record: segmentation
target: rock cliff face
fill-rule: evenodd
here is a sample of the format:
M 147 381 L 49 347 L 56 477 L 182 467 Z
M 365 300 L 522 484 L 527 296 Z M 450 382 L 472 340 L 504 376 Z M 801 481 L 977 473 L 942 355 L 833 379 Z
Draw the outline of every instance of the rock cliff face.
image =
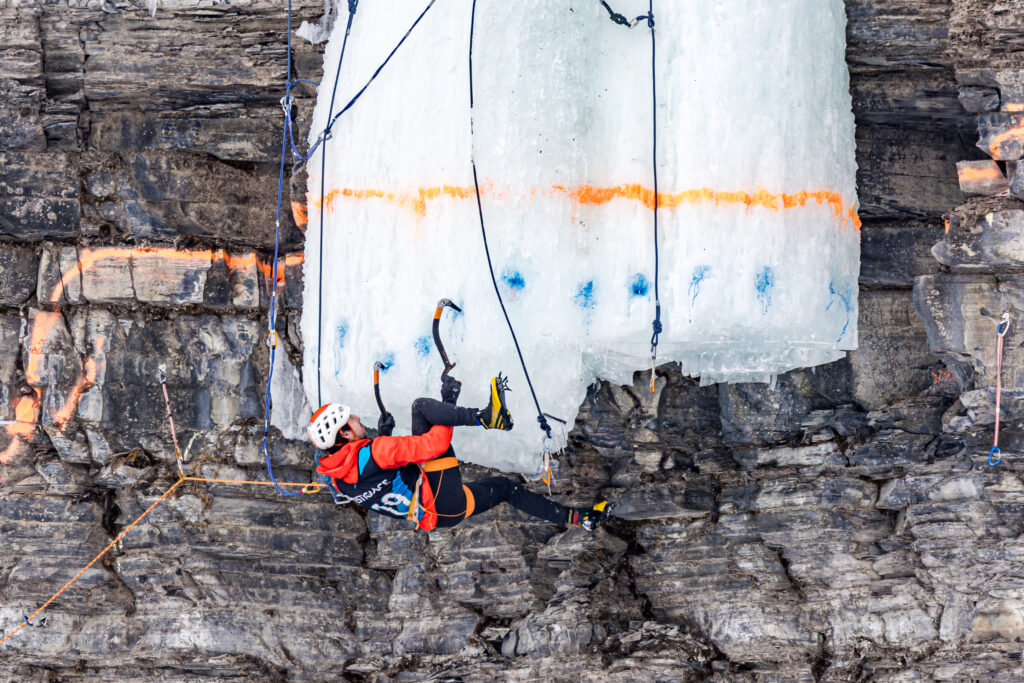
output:
M 848 0 L 848 59 L 856 114 L 863 253 L 859 350 L 829 366 L 789 373 L 772 385 L 701 386 L 666 365 L 652 397 L 643 371 L 630 386 L 594 385 L 573 431 L 553 494 L 579 504 L 603 495 L 619 501 L 618 518 L 595 534 L 537 523 L 504 509 L 428 537 L 396 522 L 333 505 L 326 493 L 286 499 L 262 487 L 185 483 L 28 627 L 3 644 L 2 678 L 32 681 L 195 680 L 210 676 L 279 680 L 708 680 L 732 681 L 1024 679 L 1019 641 L 1024 635 L 1023 393 L 1024 229 L 1024 70 L 1024 5 L 977 0 Z M 0 0 L 0 337 L 0 528 L 7 551 L 0 559 L 0 630 L 11 632 L 178 478 L 157 375 L 166 363 L 170 398 L 191 472 L 232 479 L 262 479 L 262 395 L 269 368 L 264 336 L 269 292 L 278 287 L 282 351 L 297 356 L 303 212 L 283 216 L 284 251 L 274 283 L 271 268 L 285 55 L 284 7 L 268 0 L 166 0 L 152 19 L 141 2 Z M 280 480 L 308 481 L 311 449 L 272 430 L 271 452 Z M 1002 464 L 986 465 L 995 419 L 996 325 L 1004 311 L 1011 314 L 1002 372 Z M 297 40 L 292 78 L 318 79 L 322 59 L 318 48 Z M 303 133 L 314 90 L 302 84 L 293 112 Z M 322 4 L 296 0 L 296 21 L 320 19 Z

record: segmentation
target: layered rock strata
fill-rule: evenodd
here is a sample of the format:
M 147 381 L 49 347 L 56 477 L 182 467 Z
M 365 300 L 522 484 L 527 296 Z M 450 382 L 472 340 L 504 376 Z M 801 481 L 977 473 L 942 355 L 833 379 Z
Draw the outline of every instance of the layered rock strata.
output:
M 848 57 L 856 113 L 863 254 L 859 349 L 841 363 L 781 375 L 774 385 L 703 386 L 664 365 L 653 396 L 641 371 L 630 385 L 593 385 L 560 463 L 553 494 L 565 502 L 615 498 L 617 519 L 594 534 L 537 523 L 504 508 L 430 536 L 331 502 L 327 494 L 286 499 L 264 487 L 185 483 L 40 616 L 3 645 L 0 675 L 27 681 L 196 680 L 209 677 L 280 680 L 1019 680 L 1024 588 L 1019 569 L 1024 493 L 1021 477 L 1020 216 L 1013 143 L 1020 93 L 1020 7 L 972 0 L 848 0 Z M 163 363 L 188 471 L 210 477 L 264 480 L 261 420 L 269 357 L 264 341 L 268 293 L 278 291 L 279 357 L 297 359 L 302 213 L 284 212 L 284 252 L 273 281 L 272 250 L 285 59 L 283 7 L 261 0 L 215 4 L 169 0 L 151 18 L 142 3 L 0 3 L 0 218 L 0 340 L 0 529 L 8 551 L 0 560 L 0 628 L 9 633 L 176 481 L 174 454 L 157 377 Z M 1013 319 L 1005 344 L 1000 467 L 985 464 L 994 424 L 995 324 L 1004 311 Z M 281 480 L 308 481 L 311 449 L 271 429 L 270 453 Z M 297 40 L 292 78 L 319 78 L 320 49 Z M 300 138 L 313 90 L 304 84 L 296 92 Z M 322 5 L 296 1 L 297 19 L 318 20 Z M 957 162 L 990 180 L 961 186 Z

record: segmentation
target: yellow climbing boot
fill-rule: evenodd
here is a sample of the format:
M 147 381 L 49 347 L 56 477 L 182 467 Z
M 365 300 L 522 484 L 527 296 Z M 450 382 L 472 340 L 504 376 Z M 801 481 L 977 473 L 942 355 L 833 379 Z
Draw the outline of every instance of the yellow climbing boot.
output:
M 509 391 L 507 379 L 499 373 L 497 377 L 493 377 L 490 384 L 490 398 L 487 406 L 478 413 L 478 419 L 481 425 L 487 429 L 499 429 L 507 431 L 513 429 L 513 422 L 505 404 L 505 392 Z
M 607 501 L 602 501 L 590 508 L 570 508 L 568 523 L 572 525 L 578 525 L 588 530 L 592 531 L 595 529 L 609 517 L 611 510 L 615 507 L 615 503 L 611 503 Z

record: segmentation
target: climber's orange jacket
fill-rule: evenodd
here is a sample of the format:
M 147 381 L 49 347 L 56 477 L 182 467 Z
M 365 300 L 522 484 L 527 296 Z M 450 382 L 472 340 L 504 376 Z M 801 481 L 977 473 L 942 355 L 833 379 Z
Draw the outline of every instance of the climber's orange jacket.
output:
M 448 450 L 452 436 L 452 426 L 435 425 L 426 433 L 416 436 L 382 436 L 350 442 L 331 452 L 318 462 L 317 472 L 331 478 L 336 489 L 349 499 L 340 502 L 352 502 L 385 515 L 416 520 L 420 528 L 429 531 L 436 527 L 437 517 L 433 493 L 418 464 L 435 459 Z M 414 511 L 410 513 L 414 498 L 417 499 Z

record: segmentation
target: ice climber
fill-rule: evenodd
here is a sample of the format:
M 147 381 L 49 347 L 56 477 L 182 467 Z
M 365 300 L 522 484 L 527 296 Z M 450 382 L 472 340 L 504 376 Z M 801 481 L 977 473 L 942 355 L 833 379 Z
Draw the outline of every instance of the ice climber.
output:
M 427 531 L 454 526 L 470 516 L 482 513 L 505 501 L 524 513 L 561 525 L 579 525 L 592 530 L 606 519 L 610 506 L 605 500 L 591 508 L 569 508 L 532 492 L 509 478 L 495 475 L 470 484 L 463 484 L 460 468 L 451 445 L 453 427 L 460 426 L 510 430 L 514 426 L 503 399 L 508 384 L 500 375 L 491 379 L 489 404 L 481 410 L 456 406 L 462 384 L 449 376 L 444 377 L 440 400 L 419 397 L 412 404 L 412 436 L 390 436 L 396 422 L 390 414 L 383 414 L 378 422 L 378 435 L 374 436 L 344 404 L 331 403 L 324 404 L 313 414 L 307 429 L 311 442 L 327 454 L 318 461 L 317 472 L 327 477 L 340 496 L 335 496 L 339 503 L 353 502 L 381 514 L 416 521 L 419 527 Z

